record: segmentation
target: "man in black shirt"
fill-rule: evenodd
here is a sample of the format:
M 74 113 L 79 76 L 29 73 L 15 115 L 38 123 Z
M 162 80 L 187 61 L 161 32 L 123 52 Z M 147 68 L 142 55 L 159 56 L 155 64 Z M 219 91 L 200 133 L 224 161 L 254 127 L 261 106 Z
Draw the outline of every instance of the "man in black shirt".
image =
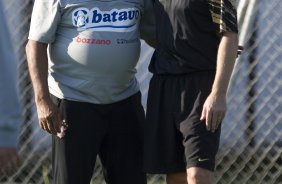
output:
M 157 22 L 157 42 L 156 49 L 149 67 L 150 71 L 154 74 L 151 80 L 148 97 L 145 145 L 145 168 L 148 173 L 162 173 L 167 174 L 167 184 L 180 184 L 184 183 L 195 184 L 208 184 L 213 183 L 214 177 L 215 157 L 218 150 L 220 135 L 220 127 L 226 111 L 226 94 L 238 49 L 236 0 L 156 0 L 154 4 Z

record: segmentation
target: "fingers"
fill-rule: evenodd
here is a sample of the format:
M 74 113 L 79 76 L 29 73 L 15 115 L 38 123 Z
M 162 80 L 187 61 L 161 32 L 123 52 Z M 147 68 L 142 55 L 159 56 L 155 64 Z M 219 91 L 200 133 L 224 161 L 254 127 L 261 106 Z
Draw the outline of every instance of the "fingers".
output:
M 203 106 L 203 108 L 200 120 L 203 121 L 206 125 L 207 132 L 208 131 L 215 132 L 221 123 L 224 117 L 226 110 L 227 110 L 226 105 L 226 99 L 225 95 L 219 95 L 212 93 L 211 93 L 206 100 Z
M 218 128 L 222 122 L 224 118 L 224 113 L 222 112 L 213 112 L 212 115 L 213 117 L 211 122 L 208 123 L 210 123 L 209 127 L 211 128 L 207 130 L 209 131 L 214 132 L 218 129 Z
M 210 108 L 204 104 L 201 117 L 200 120 L 205 122 L 207 131 L 211 131 L 212 127 L 212 123 L 214 118 L 216 117 L 214 115 L 213 117 L 212 108 Z
M 56 135 L 59 131 L 60 133 L 61 121 L 61 116 L 59 107 L 50 100 L 52 99 L 46 99 L 36 103 L 37 110 L 40 128 L 48 132 L 48 133 Z
M 45 130 L 46 131 L 51 134 L 51 132 L 49 131 L 47 119 L 45 118 L 41 118 L 39 121 L 39 122 L 41 129 Z
M 54 117 L 48 119 L 48 122 L 51 122 L 47 124 L 51 125 L 50 126 L 49 129 L 49 131 L 50 129 L 52 134 L 56 134 L 61 131 L 62 120 L 61 119 L 59 115 Z
M 59 117 L 57 115 L 56 117 L 52 116 L 48 116 L 47 118 L 41 118 L 39 122 L 41 128 L 51 134 L 57 135 L 56 134 L 61 131 L 61 121 Z
M 218 128 L 221 123 L 223 118 L 221 114 L 222 113 L 214 113 L 214 117 L 212 122 L 211 125 L 211 131 L 214 132 L 215 132 L 217 128 Z
M 224 118 L 225 114 L 225 112 L 223 111 L 216 111 L 210 108 L 210 109 L 204 107 L 202 113 L 200 121 L 205 121 L 207 131 L 215 132 L 218 128 L 222 122 Z
M 221 112 L 218 116 L 217 123 L 215 127 L 215 130 L 218 129 L 218 128 L 221 124 L 222 123 L 225 116 L 225 112 Z
M 213 119 L 213 114 L 211 110 L 207 110 L 206 113 L 206 129 L 209 131 L 211 131 Z

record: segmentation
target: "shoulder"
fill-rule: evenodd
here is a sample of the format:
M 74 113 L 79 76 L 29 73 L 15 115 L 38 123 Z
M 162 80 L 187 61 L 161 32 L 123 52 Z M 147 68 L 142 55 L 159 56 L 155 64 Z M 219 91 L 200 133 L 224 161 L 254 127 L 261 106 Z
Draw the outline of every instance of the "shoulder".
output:
M 233 11 L 237 9 L 237 1 L 235 0 L 207 0 L 207 1 L 210 6 L 210 8 L 215 9 L 220 8 L 222 10 L 233 10 Z
M 213 22 L 218 25 L 218 31 L 221 32 L 238 32 L 237 23 L 237 1 L 235 0 L 207 0 L 209 7 L 209 8 Z
M 235 5 L 237 4 L 237 0 L 207 0 L 208 2 L 218 4 L 230 3 L 234 5 Z

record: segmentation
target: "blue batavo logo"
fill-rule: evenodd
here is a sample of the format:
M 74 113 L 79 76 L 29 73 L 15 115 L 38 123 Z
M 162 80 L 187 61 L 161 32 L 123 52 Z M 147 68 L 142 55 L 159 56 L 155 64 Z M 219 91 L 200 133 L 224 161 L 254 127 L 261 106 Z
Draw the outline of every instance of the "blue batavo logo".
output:
M 78 31 L 89 30 L 101 31 L 124 32 L 130 32 L 136 29 L 139 23 L 140 16 L 140 12 L 139 10 L 135 8 L 119 9 L 114 9 L 110 11 L 102 11 L 98 8 L 94 8 L 90 10 L 86 8 L 78 8 L 73 11 L 72 16 L 72 21 L 74 26 L 77 27 Z

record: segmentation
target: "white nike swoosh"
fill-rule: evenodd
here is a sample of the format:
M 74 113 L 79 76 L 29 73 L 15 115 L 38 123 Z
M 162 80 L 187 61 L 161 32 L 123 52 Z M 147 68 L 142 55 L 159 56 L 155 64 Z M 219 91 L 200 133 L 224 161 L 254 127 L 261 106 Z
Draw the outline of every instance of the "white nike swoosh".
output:
M 210 159 L 204 158 L 205 159 L 200 158 L 198 160 L 199 162 L 208 161 Z

